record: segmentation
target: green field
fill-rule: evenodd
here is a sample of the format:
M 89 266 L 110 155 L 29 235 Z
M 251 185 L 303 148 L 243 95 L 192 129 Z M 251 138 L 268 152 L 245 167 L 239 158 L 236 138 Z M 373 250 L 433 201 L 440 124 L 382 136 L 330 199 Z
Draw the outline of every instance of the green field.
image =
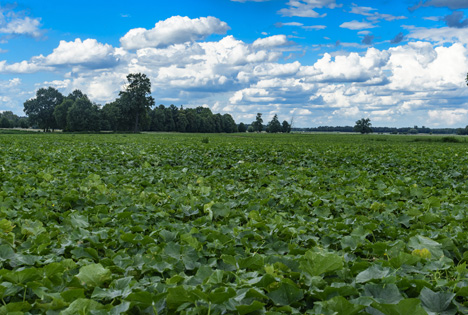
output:
M 227 135 L 142 134 L 134 135 L 0 134 L 0 314 L 397 314 L 467 314 L 468 281 L 466 263 L 468 259 L 468 144 L 464 138 L 420 137 L 369 135 L 233 134 Z

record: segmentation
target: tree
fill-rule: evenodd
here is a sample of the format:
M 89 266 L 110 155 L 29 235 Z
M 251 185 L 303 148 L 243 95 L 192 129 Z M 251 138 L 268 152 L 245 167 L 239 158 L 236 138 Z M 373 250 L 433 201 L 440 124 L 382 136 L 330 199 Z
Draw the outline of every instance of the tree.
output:
M 179 132 L 185 132 L 188 124 L 188 121 L 184 112 L 182 110 L 178 115 L 178 119 L 176 124 L 178 133 Z
M 357 121 L 356 120 L 356 125 L 354 126 L 354 130 L 355 132 L 359 132 L 362 134 L 372 133 L 372 129 L 371 127 L 372 125 L 369 118 L 363 118 Z
M 468 74 L 467 72 L 467 76 L 465 80 L 465 81 L 468 87 Z
M 282 132 L 285 133 L 290 133 L 291 131 L 291 126 L 293 125 L 289 124 L 285 119 L 282 124 Z
M 278 133 L 282 131 L 282 127 L 280 122 L 279 122 L 277 114 L 275 114 L 272 120 L 268 123 L 267 127 L 267 131 L 270 133 Z
M 0 128 L 11 128 L 11 124 L 7 117 L 3 116 L 2 116 L 0 120 Z
M 154 98 L 148 95 L 151 93 L 151 84 L 149 79 L 145 74 L 139 73 L 127 75 L 128 84 L 125 91 L 121 91 L 119 95 L 123 97 L 121 98 L 126 102 L 128 114 L 134 119 L 134 131 L 135 133 L 139 131 L 139 123 L 142 116 L 146 116 L 149 109 L 154 105 Z
M 100 117 L 99 110 L 97 105 L 91 103 L 87 96 L 83 96 L 75 101 L 68 111 L 67 118 L 67 130 L 72 131 L 100 131 Z
M 247 130 L 247 126 L 243 123 L 241 122 L 238 127 L 238 132 L 243 133 L 245 133 Z
M 64 99 L 62 103 L 55 107 L 54 111 L 54 115 L 57 125 L 58 129 L 66 130 L 67 126 L 67 117 L 69 109 L 71 108 L 74 103 L 74 100 L 68 97 Z
M 222 124 L 223 128 L 222 132 L 230 133 L 234 133 L 238 131 L 237 126 L 234 120 L 230 114 L 224 114 L 222 117 Z
M 24 103 L 24 111 L 29 117 L 30 123 L 37 126 L 45 131 L 52 130 L 57 127 L 56 122 L 54 115 L 55 107 L 62 103 L 63 99 L 63 95 L 57 90 L 54 88 L 50 87 L 46 89 L 44 88 L 39 89 L 36 93 L 36 98 L 30 99 Z
M 263 129 L 263 123 L 262 115 L 261 113 L 257 113 L 256 120 L 251 124 L 253 128 L 253 130 L 257 132 L 261 132 Z

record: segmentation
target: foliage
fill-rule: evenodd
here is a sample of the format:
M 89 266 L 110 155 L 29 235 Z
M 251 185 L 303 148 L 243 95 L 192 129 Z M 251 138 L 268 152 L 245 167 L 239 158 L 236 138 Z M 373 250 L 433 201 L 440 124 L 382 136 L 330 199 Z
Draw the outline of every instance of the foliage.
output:
M 169 134 L 87 135 L 41 133 L 26 135 L 0 135 L 0 283 L 1 313 L 124 314 L 451 314 L 466 312 L 468 291 L 466 260 L 468 251 L 466 224 L 468 219 L 468 158 L 465 144 L 412 142 L 412 137 L 388 136 L 386 141 L 371 141 L 376 136 L 337 135 L 265 134 L 211 135 L 207 144 L 200 143 L 206 135 Z
M 100 131 L 100 115 L 99 110 L 97 105 L 91 103 L 91 102 L 86 95 L 76 99 L 71 107 L 67 110 L 67 131 L 75 132 L 78 131 Z
M 45 131 L 57 128 L 57 124 L 55 119 L 54 114 L 55 107 L 62 103 L 63 99 L 63 95 L 57 90 L 54 88 L 50 87 L 48 88 L 40 88 L 36 93 L 36 97 L 32 99 L 28 100 L 24 103 L 24 111 L 28 116 L 31 124 L 36 125 L 41 129 Z
M 247 126 L 243 123 L 241 122 L 238 126 L 238 132 L 243 133 L 245 133 L 247 130 Z
M 257 113 L 255 121 L 251 123 L 252 128 L 253 126 L 253 131 L 257 132 L 261 132 L 263 129 L 263 122 L 262 115 L 261 113 Z
M 11 123 L 9 119 L 3 116 L 0 119 L 0 128 L 12 128 Z
M 369 118 L 363 118 L 357 121 L 356 120 L 356 124 L 354 127 L 354 131 L 359 133 L 364 134 L 372 133 L 372 129 L 371 127 L 372 125 Z
M 150 96 L 151 92 L 151 84 L 149 78 L 145 74 L 139 73 L 132 73 L 127 76 L 128 85 L 126 87 L 125 91 L 121 91 L 119 94 L 124 101 L 121 103 L 126 105 L 125 110 L 126 114 L 134 118 L 135 123 L 134 128 L 134 132 L 139 132 L 139 127 L 140 117 L 146 115 L 150 107 L 154 105 L 154 100 L 152 96 Z
M 282 126 L 278 119 L 278 116 L 275 114 L 271 121 L 268 124 L 266 130 L 270 133 L 277 133 L 282 132 Z
M 284 120 L 282 124 L 282 132 L 285 133 L 290 133 L 292 128 L 291 124 L 289 123 L 285 120 Z

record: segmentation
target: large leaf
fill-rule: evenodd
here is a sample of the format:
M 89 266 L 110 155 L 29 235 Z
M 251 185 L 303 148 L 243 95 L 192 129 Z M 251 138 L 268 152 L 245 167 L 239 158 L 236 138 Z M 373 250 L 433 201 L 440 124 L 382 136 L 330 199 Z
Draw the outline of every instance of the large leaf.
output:
M 300 263 L 300 267 L 302 271 L 311 276 L 318 276 L 325 273 L 334 271 L 339 270 L 343 268 L 343 260 L 341 256 L 335 254 L 324 252 L 319 252 L 307 251 L 304 256 Z
M 418 299 L 405 299 L 396 304 L 382 304 L 376 303 L 372 304 L 373 307 L 381 312 L 386 315 L 428 315 L 421 306 L 421 301 Z
M 396 285 L 392 283 L 393 284 L 366 284 L 364 287 L 364 293 L 366 296 L 370 296 L 374 298 L 378 303 L 389 304 L 395 304 L 399 303 L 403 299 L 404 299 Z
M 359 283 L 364 283 L 373 280 L 377 280 L 382 279 L 386 277 L 391 273 L 391 269 L 387 267 L 383 267 L 379 265 L 372 265 L 372 266 L 365 270 L 359 273 L 356 277 L 356 282 Z
M 290 305 L 290 304 L 298 301 L 303 298 L 303 291 L 293 284 L 289 282 L 284 281 L 280 283 L 279 288 L 267 294 L 273 302 L 277 305 Z
M 91 287 L 97 287 L 101 285 L 105 282 L 111 279 L 111 271 L 105 268 L 100 264 L 93 264 L 87 265 L 82 267 L 76 277 L 84 284 Z
M 457 310 L 452 304 L 452 301 L 455 296 L 455 293 L 441 292 L 435 292 L 426 287 L 421 290 L 420 299 L 421 299 L 423 308 L 431 315 L 434 314 L 443 314 L 445 315 L 456 314 Z
M 90 314 L 94 311 L 100 310 L 104 308 L 105 307 L 101 304 L 95 301 L 87 299 L 80 298 L 72 302 L 67 309 L 63 310 L 60 314 L 61 315 L 67 315 L 86 314 Z

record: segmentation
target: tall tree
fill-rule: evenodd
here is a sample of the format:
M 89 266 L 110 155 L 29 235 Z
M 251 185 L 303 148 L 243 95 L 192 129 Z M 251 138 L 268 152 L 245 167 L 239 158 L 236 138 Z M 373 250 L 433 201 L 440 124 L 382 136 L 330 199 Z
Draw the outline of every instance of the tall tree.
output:
M 355 132 L 359 132 L 362 134 L 372 133 L 372 129 L 371 127 L 372 125 L 369 118 L 363 118 L 357 121 L 356 120 L 356 125 L 354 126 L 354 130 Z
M 151 92 L 151 84 L 149 79 L 145 74 L 139 73 L 131 74 L 127 75 L 127 79 L 128 83 L 126 87 L 125 91 L 121 91 L 119 95 L 122 95 L 122 100 L 126 102 L 128 113 L 134 120 L 134 131 L 135 133 L 139 131 L 139 125 L 141 116 L 146 116 L 148 111 L 154 104 L 154 99 L 150 96 Z
M 282 132 L 285 133 L 290 133 L 291 131 L 291 124 L 289 124 L 285 119 L 282 124 Z
M 40 88 L 36 93 L 36 97 L 25 102 L 24 105 L 24 111 L 29 117 L 30 123 L 37 126 L 45 131 L 52 130 L 57 127 L 56 121 L 54 115 L 54 111 L 55 107 L 62 103 L 63 99 L 63 95 L 59 91 L 52 87 L 46 88 Z
M 263 122 L 262 115 L 261 113 L 257 113 L 256 120 L 251 124 L 253 128 L 253 130 L 257 132 L 261 132 L 263 129 Z
M 268 123 L 267 128 L 268 132 L 273 133 L 278 133 L 282 131 L 282 127 L 280 122 L 279 122 L 277 114 L 275 114 L 272 120 Z
M 238 127 L 238 132 L 243 133 L 245 133 L 247 130 L 247 126 L 243 123 L 241 122 Z
M 57 125 L 58 129 L 66 130 L 67 126 L 67 117 L 69 109 L 71 108 L 74 103 L 74 100 L 68 97 L 64 99 L 62 103 L 55 107 L 54 111 L 54 115 Z
M 68 111 L 67 118 L 67 130 L 72 131 L 100 131 L 100 116 L 98 107 L 90 101 L 86 95 L 77 99 L 73 104 Z

